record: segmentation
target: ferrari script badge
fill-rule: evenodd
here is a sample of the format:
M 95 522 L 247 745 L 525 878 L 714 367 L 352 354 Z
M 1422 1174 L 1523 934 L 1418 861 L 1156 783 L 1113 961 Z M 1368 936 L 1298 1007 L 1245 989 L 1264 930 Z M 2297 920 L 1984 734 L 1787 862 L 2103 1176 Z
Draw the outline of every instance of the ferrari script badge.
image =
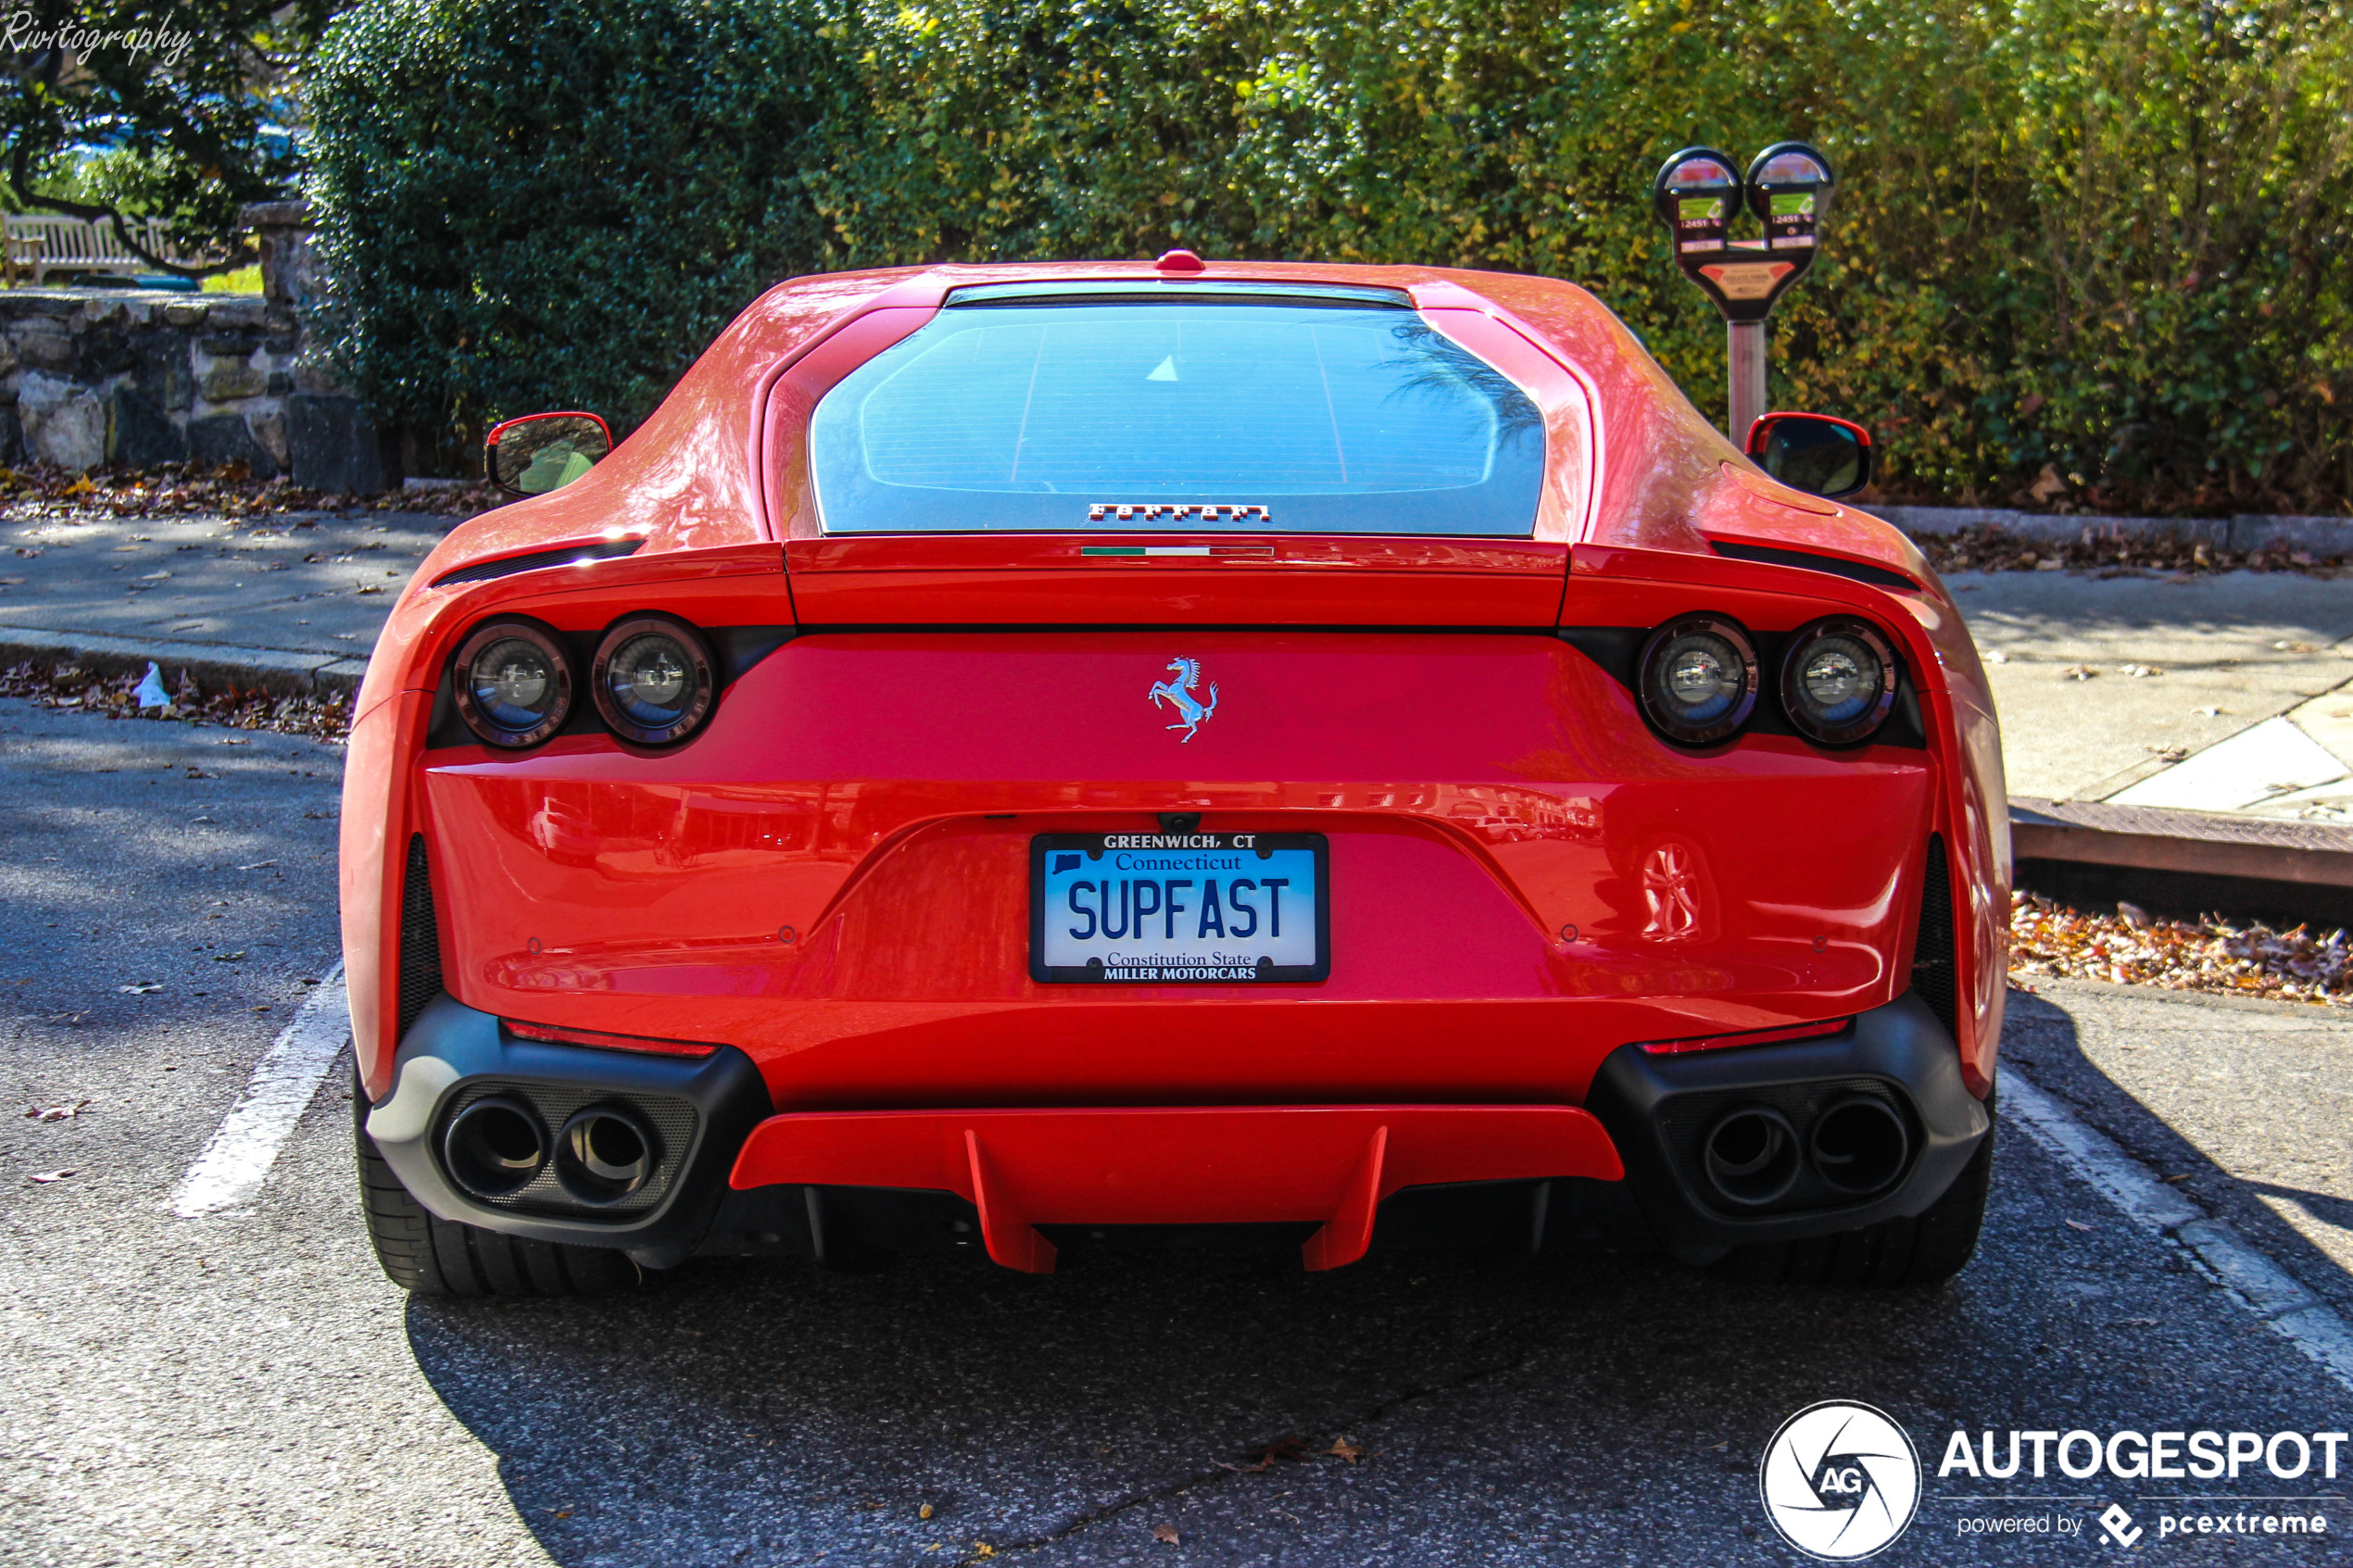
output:
M 1157 707 L 1165 702 L 1177 712 L 1179 722 L 1168 725 L 1169 730 L 1184 729 L 1183 742 L 1189 742 L 1199 725 L 1214 714 L 1218 701 L 1218 686 L 1211 682 L 1206 704 L 1193 694 L 1200 682 L 1200 660 L 1178 656 L 1166 666 L 1176 678 L 1155 683 L 1148 691 L 1148 700 Z

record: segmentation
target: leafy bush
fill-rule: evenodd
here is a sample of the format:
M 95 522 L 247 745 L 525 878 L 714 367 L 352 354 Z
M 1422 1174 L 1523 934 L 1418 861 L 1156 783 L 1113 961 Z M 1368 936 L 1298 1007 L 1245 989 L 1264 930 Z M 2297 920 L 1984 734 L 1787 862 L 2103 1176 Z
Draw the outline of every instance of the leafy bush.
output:
M 811 265 L 817 233 L 799 182 L 808 129 L 824 114 L 831 52 L 816 6 L 787 0 L 369 0 L 343 19 L 321 52 L 308 98 L 316 127 L 313 187 L 333 294 L 323 325 L 332 354 L 381 419 L 430 431 L 474 433 L 502 412 L 583 406 L 629 424 L 648 411 L 727 320 L 769 283 Z
M 791 270 L 1026 257 L 1146 256 L 1177 244 L 1214 256 L 1425 262 L 1546 273 L 1585 282 L 1629 321 L 1703 406 L 1721 414 L 1722 327 L 1674 270 L 1645 198 L 1658 163 L 1692 142 L 1746 154 L 1785 136 L 1823 145 L 1843 181 L 1822 261 L 1776 319 L 1775 403 L 1851 414 L 1883 433 L 1894 492 L 1989 504 L 2013 498 L 2145 508 L 2338 508 L 2353 481 L 2353 14 L 2332 0 L 2020 0 L 1999 8 L 1962 0 L 1599 0 L 1569 6 L 1527 0 L 630 0 L 589 11 L 555 0 L 370 0 L 342 27 L 314 112 L 344 296 L 369 302 L 343 340 L 362 385 L 409 419 L 470 418 L 567 401 L 639 416 L 730 312 Z M 595 189 L 528 212 L 521 192 L 566 190 Z M 459 190 L 493 197 L 450 213 Z

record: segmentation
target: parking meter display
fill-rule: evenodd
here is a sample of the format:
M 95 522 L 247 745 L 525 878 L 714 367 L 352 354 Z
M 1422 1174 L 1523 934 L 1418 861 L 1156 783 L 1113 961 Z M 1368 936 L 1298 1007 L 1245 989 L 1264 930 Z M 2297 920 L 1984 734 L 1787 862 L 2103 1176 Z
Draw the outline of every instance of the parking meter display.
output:
M 1654 195 L 1658 214 L 1673 232 L 1679 255 L 1713 254 L 1726 249 L 1730 223 L 1739 211 L 1742 199 L 1741 179 L 1731 159 L 1708 148 L 1694 148 L 1677 155 L 1663 168 L 1655 184 Z
M 1786 142 L 1764 150 L 1751 166 L 1745 182 L 1752 208 L 1766 227 L 1768 247 L 1776 251 L 1811 251 L 1817 245 L 1817 224 L 1825 214 L 1834 187 L 1828 163 L 1815 149 Z

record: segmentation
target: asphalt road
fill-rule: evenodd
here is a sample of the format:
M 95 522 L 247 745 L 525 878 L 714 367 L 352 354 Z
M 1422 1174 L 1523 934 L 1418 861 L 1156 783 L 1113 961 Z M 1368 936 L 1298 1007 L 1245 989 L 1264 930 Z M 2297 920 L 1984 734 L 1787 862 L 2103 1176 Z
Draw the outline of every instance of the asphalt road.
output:
M 952 1263 L 848 1278 L 786 1261 L 697 1263 L 620 1300 L 522 1304 L 407 1301 L 375 1270 L 358 1225 L 341 1067 L 326 1080 L 251 1208 L 189 1221 L 167 1213 L 168 1194 L 229 1111 L 257 1059 L 333 962 L 336 749 L 290 738 L 0 706 L 0 1561 L 10 1563 L 589 1564 L 849 1563 L 1480 1564 L 1794 1562 L 1758 1502 L 1758 1457 L 1787 1415 L 1829 1398 L 1870 1401 L 1905 1426 L 1928 1466 L 1918 1518 L 1876 1562 L 2058 1562 L 2117 1554 L 2093 1520 L 2111 1501 L 2135 1516 L 2139 1553 L 2200 1562 L 2326 1562 L 2353 1524 L 2353 1476 L 2199 1482 L 1938 1475 L 1953 1430 L 2342 1432 L 2353 1427 L 2348 1388 L 2006 1116 L 1993 1213 L 1981 1258 L 1944 1291 L 1878 1294 L 1760 1287 L 1632 1255 L 1537 1267 L 1445 1256 L 1380 1260 L 1315 1277 L 1274 1256 L 1087 1258 L 1044 1280 Z M 2072 985 L 2017 998 L 2009 1060 L 2071 1117 L 2221 1218 L 2314 1295 L 2347 1306 L 2347 1020 Z M 2327 1537 L 2159 1536 L 2167 1508 L 2324 1515 Z M 1961 1537 L 1963 1519 L 2071 1520 L 2081 1536 Z M 1306 1457 L 1227 1469 L 1290 1436 Z M 87 1101 L 77 1116 L 45 1123 L 19 1112 Z M 2151 1499 L 2201 1489 L 2229 1499 L 2169 1505 Z

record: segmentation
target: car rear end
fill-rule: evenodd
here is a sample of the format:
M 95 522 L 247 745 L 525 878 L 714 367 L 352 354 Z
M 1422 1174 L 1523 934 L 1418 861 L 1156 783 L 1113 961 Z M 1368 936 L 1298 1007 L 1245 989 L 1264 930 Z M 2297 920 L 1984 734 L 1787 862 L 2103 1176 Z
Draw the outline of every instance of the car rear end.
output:
M 1139 1224 L 1289 1224 L 1316 1268 L 1350 1262 L 1376 1241 L 1452 1234 L 1535 1248 L 1656 1239 L 1687 1256 L 1879 1226 L 1927 1212 L 1981 1150 L 1992 1073 L 1989 912 L 2002 896 L 1998 767 L 1969 646 L 1931 576 L 1869 520 L 1775 486 L 1733 456 L 1585 295 L 1527 280 L 1512 304 L 1440 274 L 1096 270 L 925 276 L 878 293 L 763 372 L 740 410 L 758 539 L 660 550 L 626 546 L 423 590 L 406 691 L 358 752 L 382 764 L 376 951 L 386 960 L 368 1129 L 404 1184 L 443 1219 L 669 1263 L 698 1248 L 855 1256 L 937 1245 L 1040 1271 L 1074 1235 Z M 557 501 L 623 514 L 678 473 L 647 432 Z

